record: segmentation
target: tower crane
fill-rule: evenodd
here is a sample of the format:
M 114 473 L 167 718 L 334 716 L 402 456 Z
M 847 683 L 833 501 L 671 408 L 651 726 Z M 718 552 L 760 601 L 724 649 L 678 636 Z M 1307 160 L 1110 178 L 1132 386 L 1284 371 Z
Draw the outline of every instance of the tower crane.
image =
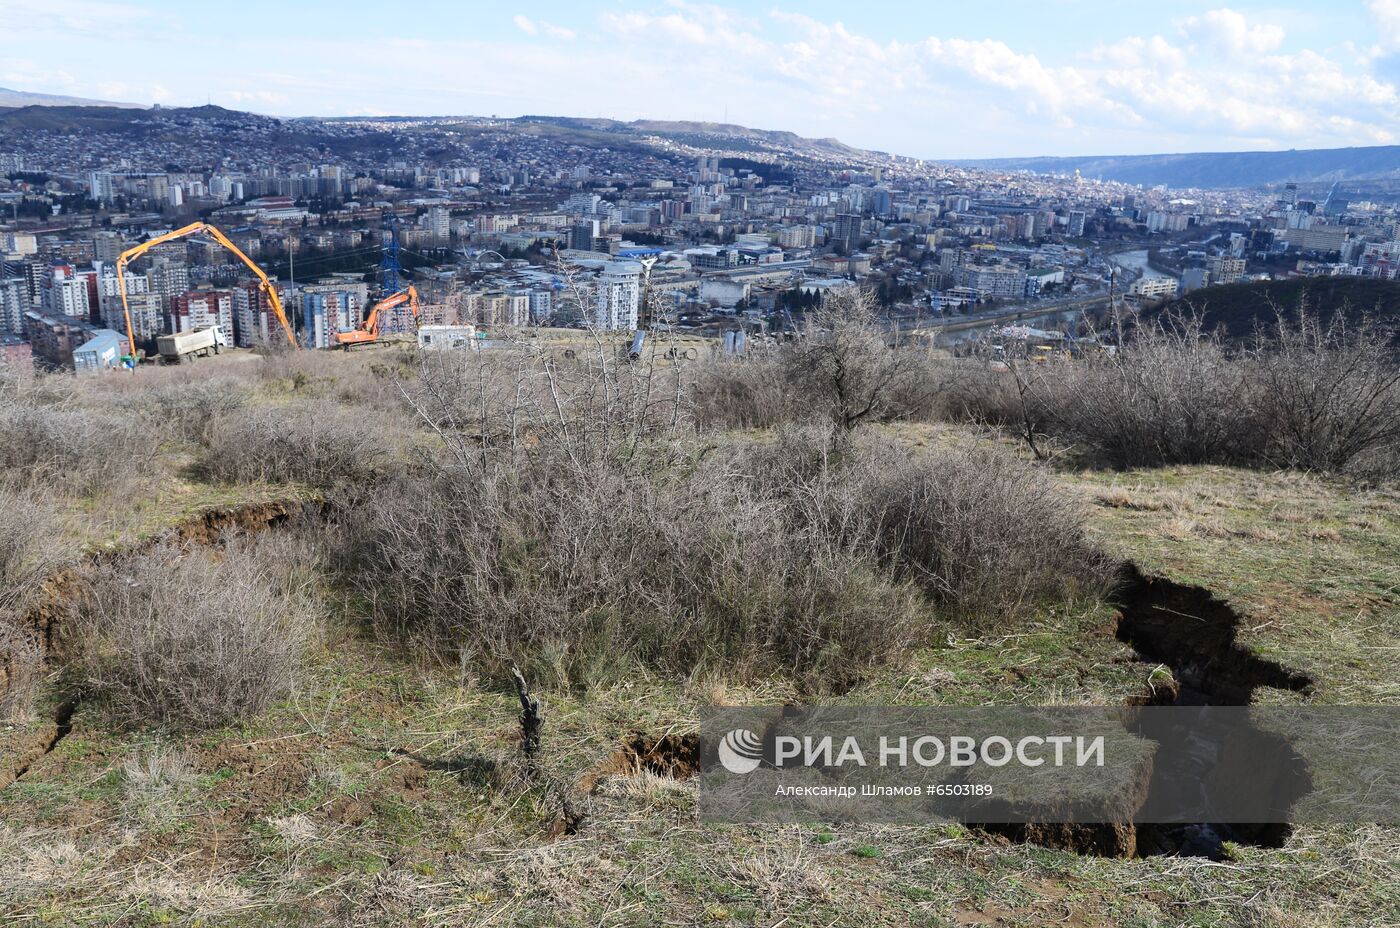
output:
M 378 341 L 379 316 L 381 312 L 408 303 L 416 324 L 421 320 L 419 295 L 412 283 L 405 288 L 376 303 L 371 309 L 364 322 L 359 326 L 349 331 L 337 333 L 334 337 L 336 346 L 346 350 L 359 345 L 372 345 Z
M 265 294 L 293 350 L 297 350 L 298 346 L 276 290 L 267 274 L 240 249 L 218 228 L 206 222 L 199 221 L 156 237 L 122 252 L 115 261 L 130 350 L 135 358 L 135 343 L 125 281 L 125 269 L 129 262 L 136 259 L 158 245 L 187 236 L 201 233 L 209 235 L 244 263 L 258 277 L 261 292 Z

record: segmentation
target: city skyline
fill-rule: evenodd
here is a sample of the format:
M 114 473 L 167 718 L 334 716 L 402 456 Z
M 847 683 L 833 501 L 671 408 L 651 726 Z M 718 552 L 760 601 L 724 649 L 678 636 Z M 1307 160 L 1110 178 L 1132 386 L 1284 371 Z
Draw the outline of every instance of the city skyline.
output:
M 1010 3 L 994 18 L 982 9 L 895 10 L 891 3 L 852 9 L 828 3 L 764 7 L 693 3 L 535 4 L 522 14 L 501 9 L 467 14 L 431 1 L 386 26 L 373 25 L 380 9 L 357 3 L 289 9 L 258 0 L 240 7 L 239 27 L 164 2 L 108 3 L 97 0 L 0 0 L 0 15 L 21 53 L 0 60 L 0 87 L 166 106 L 213 104 L 278 116 L 473 115 L 559 115 L 718 121 L 840 139 L 848 144 L 930 159 L 1317 148 L 1394 144 L 1400 136 L 1400 0 L 1345 4 L 1324 13 L 1300 3 L 1179 4 L 1169 14 L 1092 2 Z M 68 50 L 60 59 L 41 53 L 58 41 Z

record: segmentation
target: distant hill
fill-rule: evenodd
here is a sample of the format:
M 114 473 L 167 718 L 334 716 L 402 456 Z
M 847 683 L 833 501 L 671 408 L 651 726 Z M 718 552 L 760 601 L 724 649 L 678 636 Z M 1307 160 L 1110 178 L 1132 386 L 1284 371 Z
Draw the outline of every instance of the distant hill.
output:
M 237 126 L 278 126 L 280 120 L 209 105 L 190 108 L 136 108 L 107 105 L 90 106 L 31 105 L 18 108 L 0 109 L 0 131 L 44 130 L 62 132 L 101 131 L 117 131 L 136 134 L 148 134 L 164 130 L 171 126 L 193 120 Z
M 1326 319 L 1339 312 L 1349 319 L 1359 319 L 1364 315 L 1385 323 L 1400 324 L 1400 282 L 1365 278 L 1345 277 L 1318 277 L 1244 283 L 1203 288 L 1162 307 L 1162 311 L 1196 311 L 1202 314 L 1204 326 L 1209 330 L 1220 329 L 1230 338 L 1249 337 L 1258 325 L 1270 325 L 1276 318 L 1275 306 L 1287 316 L 1295 316 L 1305 300 L 1309 312 Z
M 988 170 L 1011 171 L 1021 170 L 1052 174 L 1071 174 L 1077 169 L 1085 178 L 1110 180 L 1148 186 L 1162 184 L 1176 188 L 1194 187 L 1207 188 L 1248 187 L 1289 182 L 1324 183 L 1342 180 L 1400 179 L 1400 146 L 1368 147 L 1255 152 L 1195 153 L 1125 156 L 1041 157 L 953 161 L 948 163 Z
M 59 107 L 90 106 L 139 109 L 145 107 L 141 104 L 105 101 L 58 95 L 26 92 L 0 87 L 0 107 L 11 108 L 34 106 L 55 106 Z
M 771 151 L 822 158 L 866 159 L 873 153 L 844 144 L 835 138 L 811 139 L 789 131 L 756 129 L 728 123 L 642 119 L 626 122 L 602 118 L 539 116 L 524 116 L 512 122 L 546 124 L 574 129 L 634 136 L 655 136 L 691 146 L 751 151 Z

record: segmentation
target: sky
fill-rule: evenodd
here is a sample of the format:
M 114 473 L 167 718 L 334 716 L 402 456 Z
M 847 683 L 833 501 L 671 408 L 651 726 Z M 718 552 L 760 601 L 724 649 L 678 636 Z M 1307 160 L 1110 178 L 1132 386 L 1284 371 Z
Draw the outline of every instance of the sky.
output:
M 174 106 L 210 103 L 277 116 L 538 114 L 721 121 L 841 140 L 856 146 L 934 159 L 1309 148 L 1400 143 L 1400 0 L 1199 3 L 1084 0 L 909 2 L 805 0 L 598 2 L 538 0 L 526 5 L 420 0 L 411 4 L 308 0 L 244 0 L 233 7 L 154 0 L 0 0 L 0 86 L 21 90 Z

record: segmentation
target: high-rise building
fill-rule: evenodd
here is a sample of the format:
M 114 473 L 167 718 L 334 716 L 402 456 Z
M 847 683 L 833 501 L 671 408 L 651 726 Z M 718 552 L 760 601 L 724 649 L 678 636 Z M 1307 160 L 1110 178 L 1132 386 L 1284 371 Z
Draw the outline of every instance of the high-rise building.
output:
M 28 290 L 25 280 L 21 276 L 0 280 L 0 334 L 11 335 L 21 335 L 23 331 L 23 323 L 24 313 L 30 310 Z
M 569 244 L 571 249 L 583 251 L 594 251 L 595 241 L 599 233 L 599 222 L 595 220 L 584 220 L 575 224 L 571 230 Z
M 554 310 L 553 293 L 549 289 L 537 288 L 529 291 L 529 313 L 531 321 L 538 323 L 542 323 L 550 319 L 553 315 Z
M 1243 258 L 1219 257 L 1212 257 L 1207 262 L 1211 283 L 1216 284 L 1224 284 L 1235 283 L 1245 276 L 1246 264 Z
M 157 258 L 146 273 L 149 291 L 158 294 L 162 301 L 162 305 L 168 310 L 171 300 L 176 296 L 190 290 L 189 269 L 182 264 L 173 263 L 165 258 Z
M 423 217 L 423 227 L 427 230 L 432 241 L 436 245 L 445 245 L 449 243 L 451 231 L 450 226 L 450 211 L 445 207 L 436 206 L 430 208 Z
M 621 260 L 607 262 L 599 277 L 593 323 L 597 328 L 607 330 L 628 330 L 636 328 L 640 310 L 640 281 L 642 270 L 641 264 L 634 261 Z
M 88 283 L 86 279 L 72 274 L 65 274 L 61 277 L 56 275 L 47 292 L 47 310 L 53 314 L 66 316 L 86 322 L 90 322 L 91 308 Z
M 278 324 L 273 313 L 270 300 L 257 281 L 244 279 L 231 287 L 235 325 L 234 334 L 235 344 L 241 347 L 254 347 L 267 344 L 278 336 Z
M 167 331 L 162 303 L 158 294 L 147 292 L 129 292 L 125 311 L 130 313 L 132 333 L 137 342 L 148 341 Z M 122 333 L 126 333 L 126 318 L 120 295 L 115 293 L 101 296 L 101 312 L 103 323 L 106 327 Z M 127 282 L 145 282 L 138 277 Z
M 229 290 L 200 289 L 187 292 L 171 299 L 169 331 L 178 333 L 193 331 L 213 325 L 219 325 L 226 334 L 233 332 L 234 326 L 233 296 Z
M 88 185 L 92 199 L 104 204 L 111 203 L 114 198 L 113 176 L 110 172 L 94 171 L 88 174 Z
M 892 196 L 890 191 L 883 187 L 877 187 L 867 197 L 866 204 L 876 217 L 884 217 L 889 215 L 893 212 Z
M 848 254 L 858 249 L 861 236 L 861 219 L 859 215 L 851 213 L 841 213 L 836 216 L 832 226 L 831 241 Z
M 335 333 L 353 329 L 361 320 L 368 294 L 367 284 L 362 283 L 309 284 L 301 289 L 304 335 L 308 346 L 319 348 L 331 347 Z M 380 331 L 386 334 L 397 328 L 386 315 L 380 321 Z
M 1081 237 L 1084 233 L 1086 220 L 1087 216 L 1085 211 L 1079 210 L 1071 210 L 1068 215 L 1068 221 L 1067 230 L 1069 235 L 1073 237 Z
M 802 248 L 811 248 L 815 243 L 815 227 L 810 225 L 803 224 L 786 226 L 778 232 L 778 243 L 780 247 L 797 249 Z
M 124 249 L 124 245 L 121 235 L 114 231 L 99 231 L 94 234 L 94 262 L 100 262 L 107 267 L 114 267 L 118 258 Z

